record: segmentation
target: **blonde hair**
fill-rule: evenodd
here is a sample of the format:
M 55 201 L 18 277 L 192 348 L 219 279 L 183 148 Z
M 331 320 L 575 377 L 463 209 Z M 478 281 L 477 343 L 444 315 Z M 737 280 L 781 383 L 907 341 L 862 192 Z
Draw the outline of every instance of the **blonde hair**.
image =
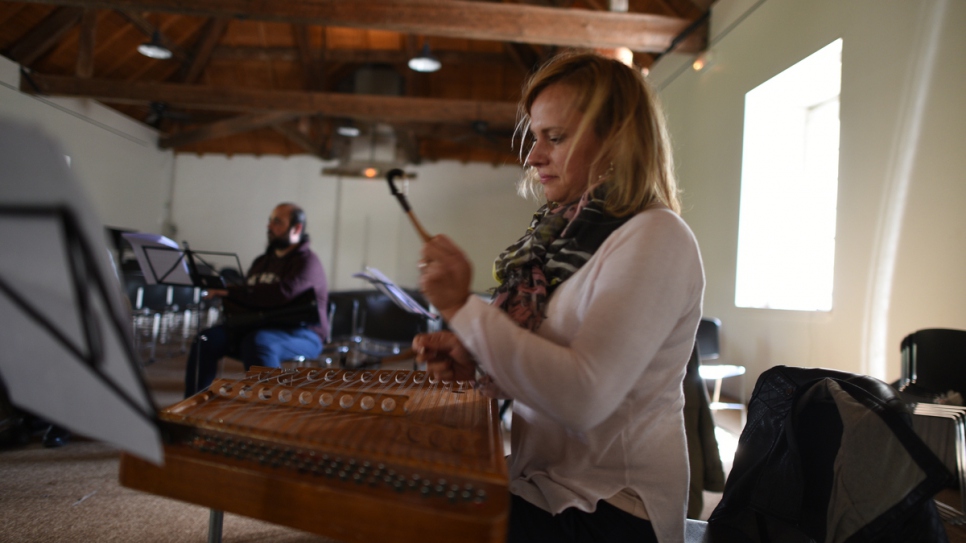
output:
M 524 85 L 515 136 L 519 140 L 521 160 L 526 169 L 519 188 L 523 195 L 543 196 L 534 169 L 525 166 L 532 144 L 529 128 L 532 105 L 541 92 L 551 85 L 562 84 L 576 90 L 577 108 L 584 114 L 574 138 L 578 142 L 585 130 L 592 129 L 601 142 L 600 151 L 591 163 L 588 188 L 600 182 L 605 190 L 604 202 L 606 211 L 618 217 L 637 213 L 653 202 L 659 202 L 680 213 L 678 190 L 673 171 L 672 155 L 663 115 L 656 95 L 639 71 L 617 61 L 587 52 L 573 52 L 556 56 L 543 65 Z

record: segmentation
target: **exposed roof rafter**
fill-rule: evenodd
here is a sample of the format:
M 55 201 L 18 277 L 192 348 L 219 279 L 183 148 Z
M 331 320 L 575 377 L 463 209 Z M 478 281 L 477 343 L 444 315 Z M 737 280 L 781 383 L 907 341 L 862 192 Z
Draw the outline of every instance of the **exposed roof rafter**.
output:
M 56 10 L 41 23 L 32 30 L 7 51 L 6 55 L 24 66 L 30 66 L 41 56 L 55 46 L 64 34 L 76 25 L 81 19 L 85 9 L 73 7 L 64 7 Z
M 404 33 L 563 46 L 604 48 L 625 47 L 641 52 L 663 52 L 692 21 L 684 18 L 640 13 L 620 13 L 582 9 L 545 7 L 532 5 L 445 0 L 290 0 L 283 2 L 253 2 L 246 0 L 230 0 L 185 2 L 181 0 L 27 0 L 32 3 L 90 8 L 108 8 L 139 12 L 163 12 L 198 16 L 238 18 L 303 24 L 389 30 Z M 706 44 L 706 32 L 686 38 L 679 46 L 681 52 L 697 52 Z
M 37 94 L 35 86 L 43 95 L 85 97 L 106 102 L 144 104 L 152 102 L 161 102 L 174 105 L 224 111 L 245 111 L 256 112 L 287 111 L 383 122 L 405 122 L 414 121 L 448 123 L 469 123 L 482 120 L 493 126 L 505 127 L 515 125 L 517 103 L 505 102 L 348 94 L 339 93 L 231 88 L 165 83 L 128 82 L 35 74 L 30 74 L 30 81 L 21 78 L 20 88 L 23 92 Z

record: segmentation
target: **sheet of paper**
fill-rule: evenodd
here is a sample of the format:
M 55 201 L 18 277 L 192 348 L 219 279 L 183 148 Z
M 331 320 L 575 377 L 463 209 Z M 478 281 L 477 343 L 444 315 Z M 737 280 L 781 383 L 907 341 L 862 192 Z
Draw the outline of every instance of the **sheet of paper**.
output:
M 392 281 L 379 270 L 371 267 L 366 267 L 364 271 L 353 274 L 353 277 L 364 279 L 388 296 L 397 306 L 410 313 L 421 315 L 434 320 L 440 318 L 421 305 L 400 287 Z
M 158 284 L 156 283 L 193 286 L 184 254 L 175 241 L 163 236 L 149 233 L 135 232 L 131 233 L 123 233 L 122 237 L 131 245 L 147 284 Z
M 64 152 L 47 136 L 32 128 L 0 120 L 0 234 L 0 333 L 0 374 L 14 404 L 82 435 L 105 441 L 150 461 L 163 462 L 160 432 L 156 420 L 156 409 L 144 383 L 132 342 L 129 312 L 122 298 L 122 289 L 110 265 L 103 227 L 66 163 Z M 74 217 L 76 224 L 71 226 L 66 216 Z

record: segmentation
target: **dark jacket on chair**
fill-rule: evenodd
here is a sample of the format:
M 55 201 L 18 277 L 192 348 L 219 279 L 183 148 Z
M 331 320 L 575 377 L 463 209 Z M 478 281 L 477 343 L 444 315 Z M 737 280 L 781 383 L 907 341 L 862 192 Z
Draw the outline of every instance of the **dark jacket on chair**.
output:
M 870 377 L 822 369 L 793 368 L 778 366 L 761 374 L 750 401 L 748 417 L 722 499 L 708 521 L 708 532 L 713 542 L 770 543 L 811 543 L 860 542 L 931 543 L 948 541 L 931 497 L 952 477 L 946 468 L 913 431 L 908 410 L 888 385 Z

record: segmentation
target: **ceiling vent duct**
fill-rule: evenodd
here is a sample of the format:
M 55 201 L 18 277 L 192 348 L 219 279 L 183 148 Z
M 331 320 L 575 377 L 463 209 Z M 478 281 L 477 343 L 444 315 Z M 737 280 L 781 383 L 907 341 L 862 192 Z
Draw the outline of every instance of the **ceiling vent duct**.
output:
M 342 145 L 338 167 L 324 169 L 322 174 L 329 174 L 356 177 L 380 177 L 390 169 L 404 167 L 405 160 L 400 160 L 396 135 L 392 126 L 382 123 L 367 123 L 356 121 L 338 128 L 339 132 L 347 134 L 347 144 Z M 351 79 L 351 91 L 356 94 L 388 96 L 400 96 L 402 92 L 403 79 L 392 67 L 377 65 L 367 65 L 356 70 Z M 353 131 L 358 135 L 352 136 Z

